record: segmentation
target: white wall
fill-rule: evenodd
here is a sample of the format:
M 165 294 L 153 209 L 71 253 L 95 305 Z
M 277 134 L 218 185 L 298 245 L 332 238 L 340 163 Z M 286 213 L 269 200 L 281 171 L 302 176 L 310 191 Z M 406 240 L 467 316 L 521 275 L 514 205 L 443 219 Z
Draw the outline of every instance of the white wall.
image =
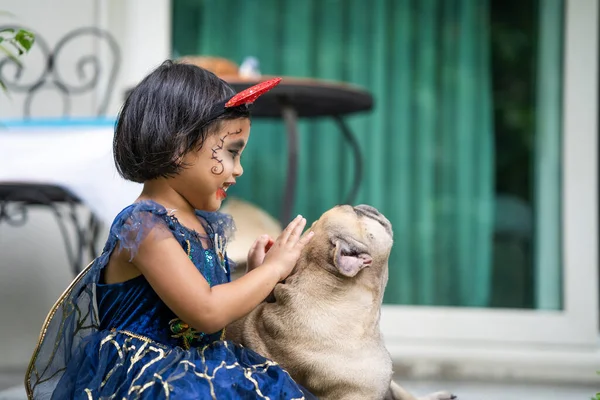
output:
M 0 17 L 0 26 L 15 24 L 26 26 L 35 32 L 53 49 L 59 40 L 72 30 L 83 27 L 97 27 L 108 30 L 118 42 L 121 54 L 117 79 L 107 114 L 112 115 L 117 113 L 122 103 L 125 91 L 139 81 L 151 70 L 171 55 L 171 8 L 169 0 L 14 0 L 0 0 L 0 11 L 9 11 L 14 17 Z M 113 53 L 105 40 L 86 34 L 70 41 L 56 55 L 56 69 L 64 80 L 73 87 L 88 82 L 94 71 L 89 64 L 83 71 L 87 73 L 81 78 L 78 74 L 77 66 L 84 56 L 96 57 L 101 64 L 100 84 L 98 90 L 73 97 L 72 116 L 87 117 L 93 115 L 97 110 L 108 80 L 109 69 L 114 63 Z M 63 99 L 56 90 L 40 90 L 34 98 L 33 108 L 35 117 L 55 116 L 63 114 Z M 26 69 L 18 83 L 25 85 L 35 82 L 43 75 L 45 59 L 41 44 L 40 42 L 22 59 Z M 0 95 L 0 119 L 22 117 L 25 95 L 14 91 L 9 97 Z M 15 66 L 9 65 L 0 69 L 7 81 L 14 80 Z
M 48 210 L 36 209 L 29 213 L 29 222 L 23 227 L 13 227 L 0 223 L 0 370 L 8 368 L 24 368 L 27 364 L 47 312 L 72 279 L 63 244 L 55 219 Z M 109 115 L 116 115 L 122 103 L 125 90 L 135 84 L 148 72 L 170 56 L 170 0 L 0 0 L 0 11 L 10 11 L 15 18 L 0 17 L 0 25 L 16 23 L 28 26 L 40 33 L 52 47 L 69 30 L 85 26 L 97 26 L 107 28 L 117 40 L 121 49 L 121 67 L 113 97 L 110 102 Z M 61 71 L 70 82 L 76 82 L 74 65 L 82 53 L 95 55 L 106 61 L 110 55 L 106 47 L 98 46 L 91 40 L 80 40 L 72 44 L 61 63 Z M 61 114 L 59 98 L 51 96 L 50 92 L 37 97 L 34 106 L 35 116 L 55 116 Z M 21 117 L 23 95 L 11 94 L 10 99 L 0 93 L 0 119 Z M 84 117 L 92 114 L 99 94 L 95 92 L 77 99 L 73 105 L 74 116 Z M 34 48 L 24 61 L 34 64 L 39 75 L 41 71 L 41 54 Z M 100 249 L 107 234 L 105 229 L 101 234 Z
M 82 26 L 94 26 L 94 12 L 95 0 L 25 1 L 0 0 L 0 10 L 10 12 L 15 17 L 0 17 L 0 23 L 5 26 L 14 24 L 23 25 L 35 31 L 52 47 L 65 34 L 72 29 Z M 92 39 L 86 38 L 82 40 L 76 40 L 70 45 L 66 46 L 57 59 L 57 65 L 60 71 L 71 78 L 65 79 L 70 83 L 77 83 L 74 72 L 74 67 L 77 61 L 77 56 L 75 52 L 89 54 L 93 47 Z M 26 84 L 34 82 L 43 74 L 45 64 L 41 45 L 33 48 L 30 54 L 22 60 L 28 66 L 20 82 Z M 34 99 L 34 108 L 38 114 L 46 116 L 60 112 L 61 99 L 56 92 L 44 91 Z M 6 96 L 0 96 L 0 118 L 21 116 L 24 95 L 16 93 L 11 93 L 10 99 Z M 92 108 L 92 96 L 82 96 L 73 106 L 73 111 L 77 114 L 83 114 Z M 2 71 L 9 82 L 14 78 L 15 68 L 7 65 Z

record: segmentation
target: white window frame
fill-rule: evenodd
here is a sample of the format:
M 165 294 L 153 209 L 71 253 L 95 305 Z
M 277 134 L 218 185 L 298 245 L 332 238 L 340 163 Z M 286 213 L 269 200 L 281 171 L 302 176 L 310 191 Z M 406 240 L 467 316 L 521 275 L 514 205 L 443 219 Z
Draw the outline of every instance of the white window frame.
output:
M 388 348 L 395 359 L 417 348 L 421 348 L 421 354 L 429 349 L 459 349 L 479 344 L 480 348 L 513 349 L 523 347 L 597 348 L 598 336 L 598 215 L 597 180 L 598 48 L 598 0 L 565 0 L 564 51 L 562 152 L 563 158 L 562 210 L 563 214 L 562 267 L 564 310 L 557 311 L 405 306 L 383 305 L 381 326 Z

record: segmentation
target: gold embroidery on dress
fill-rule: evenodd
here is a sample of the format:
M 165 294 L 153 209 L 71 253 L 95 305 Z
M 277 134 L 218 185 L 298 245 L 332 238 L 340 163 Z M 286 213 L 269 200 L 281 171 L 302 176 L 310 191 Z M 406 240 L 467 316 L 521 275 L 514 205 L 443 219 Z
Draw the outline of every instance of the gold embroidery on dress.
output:
M 190 260 L 192 259 L 191 252 L 191 247 L 190 240 L 186 240 L 187 248 L 187 252 L 186 250 L 187 255 Z
M 101 341 L 100 350 L 101 350 L 105 343 L 110 342 L 114 344 L 117 350 L 119 357 L 119 362 L 115 363 L 111 369 L 106 375 L 101 383 L 100 388 L 103 388 L 116 370 L 118 368 L 121 366 L 124 360 L 124 355 L 120 348 L 120 345 L 114 339 L 115 335 L 111 334 Z M 91 396 L 91 390 L 86 388 L 86 392 L 88 389 Z
M 131 360 L 131 362 L 127 371 L 128 375 L 130 373 L 135 364 L 139 361 L 144 357 L 146 353 L 145 351 L 147 346 L 148 346 L 148 342 L 143 342 L 143 343 L 140 347 L 134 354 Z M 135 350 L 135 347 L 132 346 L 132 349 Z
M 269 397 L 263 395 L 261 391 L 260 390 L 258 383 L 252 376 L 252 372 L 247 369 L 244 369 L 244 374 L 246 378 L 247 379 L 253 383 L 255 387 L 255 391 L 259 397 L 264 399 L 266 400 L 270 400 Z
M 216 399 L 216 395 L 214 390 L 214 386 L 212 380 L 215 377 L 208 375 L 207 366 L 204 359 L 205 370 L 204 373 L 196 371 L 196 365 L 188 360 L 184 360 L 179 363 L 184 365 L 185 373 L 186 375 L 188 372 L 188 366 L 191 366 L 193 368 L 192 373 L 198 377 L 204 379 L 208 382 L 212 399 Z
M 214 237 L 214 248 L 218 258 L 220 266 L 227 275 L 226 261 L 225 256 L 226 258 L 226 253 L 227 241 L 225 237 L 215 234 Z
M 156 373 L 154 374 L 154 378 L 158 379 L 162 383 L 165 394 L 166 399 L 168 399 L 170 396 L 170 388 L 168 382 L 165 381 L 162 376 Z
M 154 340 L 142 335 L 126 330 L 117 330 L 116 328 L 112 328 L 110 331 L 114 333 L 118 333 L 126 335 L 139 340 L 153 344 L 164 349 L 167 349 L 167 346 L 157 342 Z
M 129 389 L 128 396 L 135 392 L 138 396 L 145 390 L 152 385 L 156 382 L 148 382 L 143 385 L 135 385 L 134 383 L 142 378 L 144 373 L 148 367 L 157 362 L 165 358 L 165 351 L 159 348 L 154 347 L 150 345 L 149 350 L 159 353 L 158 355 L 143 366 L 137 376 L 133 380 Z
M 173 389 L 172 383 L 183 378 L 188 374 L 193 374 L 199 378 L 206 380 L 209 386 L 211 398 L 217 399 L 213 381 L 220 370 L 226 370 L 238 368 L 242 370 L 245 378 L 253 384 L 256 398 L 271 399 L 261 392 L 259 385 L 253 374 L 258 373 L 265 373 L 270 367 L 279 366 L 275 361 L 267 360 L 263 363 L 244 367 L 236 361 L 229 364 L 224 360 L 209 374 L 205 352 L 211 349 L 217 341 L 195 349 L 204 372 L 197 371 L 198 365 L 189 360 L 178 361 L 183 370 L 175 375 L 170 373 L 168 379 L 162 375 L 180 368 L 172 364 L 167 366 L 150 377 L 143 376 L 148 367 L 167 357 L 171 350 L 165 351 L 155 346 L 153 341 L 140 335 L 119 331 L 113 329 L 111 334 L 102 341 L 100 350 L 107 345 L 116 345 L 119 359 L 113 368 L 107 375 L 102 384 L 103 387 L 112 373 L 119 367 L 123 367 L 128 353 L 135 352 L 131 358 L 133 364 L 137 363 L 150 353 L 156 353 L 155 357 L 145 363 L 139 372 L 130 384 L 127 395 L 135 399 L 141 397 L 142 393 L 155 385 L 160 385 L 164 393 L 165 399 L 169 399 Z M 114 339 L 119 332 L 131 337 L 121 345 Z M 139 348 L 130 341 L 137 338 L 143 342 Z M 89 399 L 93 398 L 93 391 L 87 387 L 85 391 Z M 113 398 L 121 389 L 120 385 L 113 395 L 107 398 Z M 219 343 L 229 349 L 229 342 Z M 293 400 L 305 400 L 303 397 Z M 132 372 L 130 366 L 128 373 Z M 127 384 L 126 380 L 121 384 Z
M 152 341 L 147 338 L 141 337 L 147 340 L 141 339 L 131 332 L 119 331 L 112 329 L 110 334 L 100 342 L 100 353 L 107 344 L 112 345 L 116 347 L 119 360 L 114 364 L 112 369 L 107 373 L 100 387 L 104 387 L 110 378 L 118 368 L 122 368 L 125 363 L 126 354 L 130 352 L 135 352 L 132 358 L 132 363 L 128 369 L 127 373 L 131 373 L 131 367 L 142 359 L 151 352 L 158 353 L 158 355 L 143 366 L 138 374 L 131 383 L 128 392 L 130 396 L 132 392 L 139 391 L 135 394 L 139 396 L 145 389 L 153 384 L 153 382 L 148 382 L 143 385 L 134 385 L 133 383 L 141 377 L 146 369 L 151 365 L 165 358 L 165 350 L 154 346 Z M 122 333 L 130 337 L 121 345 L 115 338 L 117 333 Z M 140 339 L 143 343 L 139 349 L 134 345 L 130 343 L 132 339 Z M 161 376 L 160 380 L 168 399 L 170 391 L 170 388 L 164 384 L 164 380 Z M 87 387 L 84 391 L 88 394 L 88 398 L 93 398 L 93 390 Z M 121 389 L 122 385 L 127 383 L 125 380 L 120 386 L 115 389 L 115 393 L 107 398 L 114 398 L 117 392 Z

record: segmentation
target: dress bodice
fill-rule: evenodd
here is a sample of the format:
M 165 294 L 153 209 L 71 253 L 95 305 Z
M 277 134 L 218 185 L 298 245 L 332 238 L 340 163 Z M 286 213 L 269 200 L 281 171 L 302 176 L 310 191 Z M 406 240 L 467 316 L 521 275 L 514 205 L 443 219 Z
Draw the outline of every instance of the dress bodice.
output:
M 125 331 L 147 337 L 162 344 L 187 348 L 203 345 L 222 338 L 222 331 L 208 335 L 194 330 L 176 316 L 159 297 L 144 277 L 141 275 L 122 283 L 108 284 L 98 283 L 96 287 L 98 311 L 101 330 Z M 175 237 L 196 267 L 211 286 L 230 281 L 229 263 L 223 253 L 214 244 L 213 227 L 199 212 L 197 215 L 208 234 L 204 236 L 183 226 L 174 216 L 161 206 L 153 202 L 144 202 L 135 204 L 123 210 L 115 220 L 110 232 L 107 246 L 124 247 L 135 253 L 141 241 L 152 229 L 163 229 Z M 203 248 L 202 240 L 210 246 Z M 136 235 L 130 235 L 135 229 Z M 141 228 L 142 234 L 137 234 Z

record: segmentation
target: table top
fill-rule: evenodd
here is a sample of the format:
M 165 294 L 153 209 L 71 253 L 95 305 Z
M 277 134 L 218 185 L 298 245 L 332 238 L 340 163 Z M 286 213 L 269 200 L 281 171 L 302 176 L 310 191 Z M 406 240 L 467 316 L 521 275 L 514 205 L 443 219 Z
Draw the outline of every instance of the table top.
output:
M 141 191 L 143 185 L 123 180 L 116 170 L 112 154 L 112 145 L 114 120 L 98 121 L 58 121 L 53 123 L 50 121 L 14 123 L 6 123 L 0 131 L 0 197 L 8 197 L 13 189 L 29 184 L 44 192 L 48 197 L 56 201 L 61 201 L 69 198 L 79 200 L 90 208 L 103 223 L 110 224 L 119 211 L 134 201 Z M 68 192 L 58 191 L 51 186 L 59 186 Z M 20 189 L 20 195 L 25 196 L 24 192 Z
M 0 200 L 14 201 L 18 201 L 36 205 L 45 204 L 52 202 L 67 202 L 80 203 L 82 200 L 71 192 L 68 188 L 51 184 L 41 183 L 8 182 L 0 181 Z
M 296 110 L 298 117 L 342 116 L 363 111 L 370 111 L 373 107 L 373 98 L 371 94 L 362 88 L 348 83 L 308 78 L 283 77 L 280 84 L 257 99 L 252 109 L 252 117 L 265 118 L 281 118 L 281 112 L 282 104 L 288 104 Z M 219 76 L 228 83 L 238 92 L 265 80 L 273 78 L 275 76 L 262 76 L 258 79 L 251 79 L 238 76 Z

